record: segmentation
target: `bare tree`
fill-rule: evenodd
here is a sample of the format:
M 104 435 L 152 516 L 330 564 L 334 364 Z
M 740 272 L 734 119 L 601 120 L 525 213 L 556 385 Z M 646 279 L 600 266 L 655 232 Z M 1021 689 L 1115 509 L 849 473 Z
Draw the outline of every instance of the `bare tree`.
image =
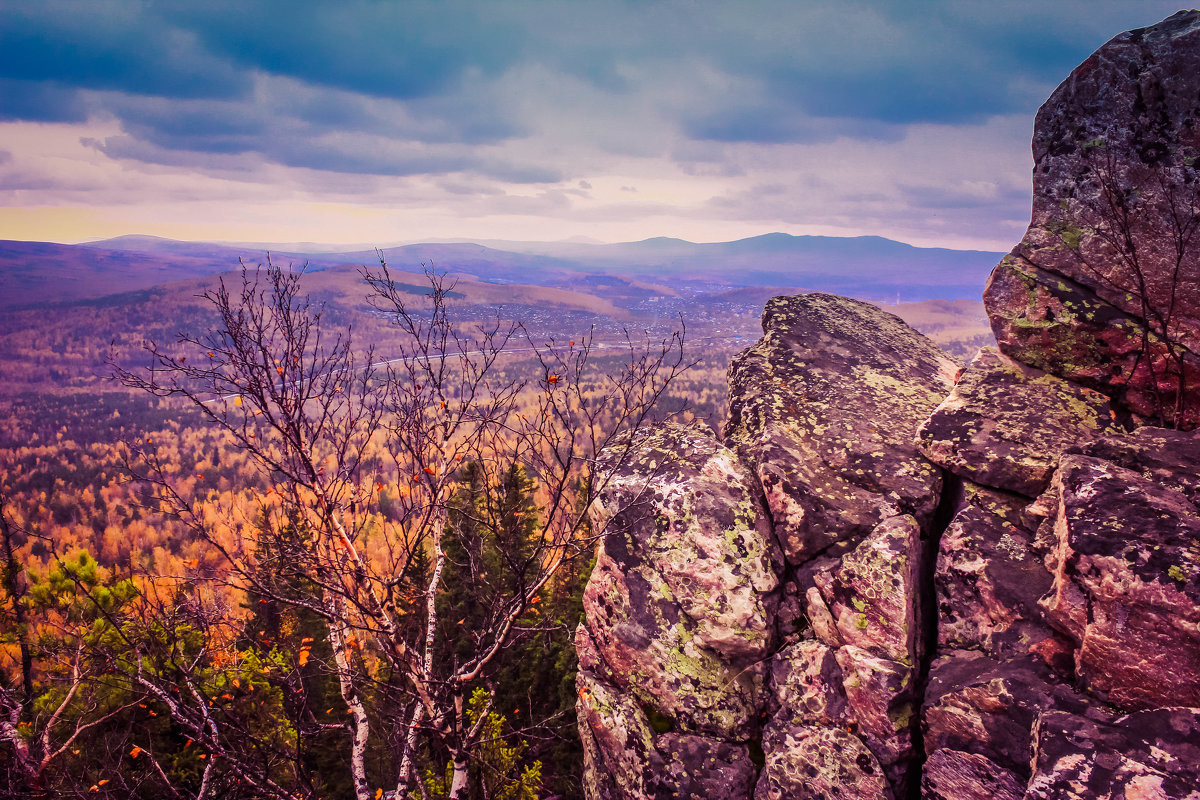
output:
M 259 468 L 261 487 L 253 497 L 259 525 L 226 508 L 220 516 L 236 523 L 215 526 L 212 512 L 182 490 L 176 472 L 152 447 L 134 447 L 130 458 L 154 492 L 154 502 L 216 548 L 224 561 L 224 580 L 264 600 L 304 610 L 322 620 L 332 653 L 327 668 L 336 678 L 349 719 L 350 765 L 357 800 L 372 798 L 367 761 L 368 743 L 382 732 L 399 743 L 392 783 L 396 797 L 425 791 L 415 767 L 423 744 L 435 743 L 451 756 L 450 798 L 467 797 L 468 765 L 479 748 L 491 703 L 468 713 L 473 693 L 487 688 L 495 659 L 521 635 L 522 623 L 555 573 L 592 544 L 581 539 L 589 506 L 608 478 L 592 469 L 599 452 L 609 450 L 609 463 L 620 463 L 631 434 L 647 422 L 657 399 L 685 368 L 682 330 L 658 344 L 623 342 L 624 366 L 614 374 L 595 374 L 596 345 L 590 332 L 571 342 L 536 342 L 520 324 L 495 320 L 466 332 L 450 320 L 451 283 L 429 270 L 426 295 L 409 295 L 381 259 L 378 271 L 363 271 L 376 309 L 396 324 L 398 352 L 384 364 L 355 349 L 348 331 L 331 336 L 322 326 L 321 313 L 301 293 L 301 274 L 272 265 L 244 271 L 239 292 L 223 284 L 205 295 L 219 316 L 216 329 L 203 335 L 183 335 L 173 345 L 148 344 L 153 364 L 147 372 L 118 371 L 126 385 L 192 404 Z M 469 654 L 448 657 L 442 644 L 456 623 L 438 618 L 446 570 L 448 511 L 467 463 L 478 485 L 495 488 L 515 464 L 527 472 L 537 486 L 538 524 L 530 546 L 506 566 L 508 591 L 492 593 L 471 626 Z M 507 352 L 525 349 L 538 366 L 535 375 L 515 376 L 501 367 Z M 499 533 L 502 523 L 495 503 L 477 504 L 474 523 Z M 192 712 L 172 707 L 171 714 L 185 718 Z
M 1048 226 L 1082 272 L 1111 302 L 1132 310 L 1139 323 L 1140 346 L 1131 373 L 1145 375 L 1151 397 L 1151 410 L 1159 426 L 1190 427 L 1200 409 L 1189 408 L 1189 396 L 1195 393 L 1196 367 L 1190 363 L 1184 316 L 1196 310 L 1185 308 L 1200 276 L 1200 176 L 1195 156 L 1150 149 L 1138 161 L 1120 157 L 1114 144 L 1122 138 L 1111 130 L 1105 136 L 1082 144 L 1084 170 L 1061 202 L 1061 217 Z

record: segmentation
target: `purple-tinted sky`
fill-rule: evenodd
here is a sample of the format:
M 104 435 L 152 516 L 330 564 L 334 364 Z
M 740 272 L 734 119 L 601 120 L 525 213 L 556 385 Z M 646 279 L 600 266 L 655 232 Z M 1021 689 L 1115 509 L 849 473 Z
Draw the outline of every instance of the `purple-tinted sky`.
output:
M 1022 234 L 1029 214 L 1031 120 L 1039 104 L 1088 53 L 1122 30 L 1155 23 L 1179 8 L 1156 0 L 873 0 L 610 2 L 602 0 L 434 2 L 194 0 L 190 2 L 0 0 L 0 238 L 74 241 L 139 232 L 186 239 L 384 244 L 447 237 L 553 240 L 575 236 L 616 242 L 665 235 L 706 242 L 776 231 L 839 235 L 878 234 L 920 245 L 1006 249 Z

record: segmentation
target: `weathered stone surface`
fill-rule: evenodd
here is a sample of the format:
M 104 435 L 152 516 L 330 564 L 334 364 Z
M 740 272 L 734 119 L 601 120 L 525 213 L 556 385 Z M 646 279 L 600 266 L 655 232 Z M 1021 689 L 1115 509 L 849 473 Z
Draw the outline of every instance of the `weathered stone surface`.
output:
M 773 658 L 770 710 L 773 715 L 768 725 L 776 730 L 789 730 L 819 727 L 843 731 L 857 738 L 872 754 L 892 790 L 899 797 L 908 778 L 911 760 L 916 754 L 913 735 L 917 721 L 914 667 L 880 657 L 860 647 L 848 645 L 835 649 L 819 641 L 805 640 L 785 647 Z M 828 768 L 834 767 L 837 753 L 831 753 L 823 757 Z M 858 764 L 844 766 L 852 772 L 860 768 Z M 846 751 L 845 756 L 857 758 L 857 751 Z
M 934 662 L 926 691 L 923 724 L 926 753 L 944 749 L 983 756 L 1023 780 L 1028 778 L 1033 751 L 1032 731 L 1040 712 L 1049 709 L 1062 709 L 1081 714 L 1087 707 L 1087 700 L 1062 683 L 1034 656 L 1000 662 L 975 652 L 953 651 Z
M 813 635 L 820 641 L 835 648 L 843 644 L 835 622 L 819 590 L 816 586 L 809 586 L 805 595 L 805 612 Z
M 1117 426 L 1115 412 L 1105 396 L 1020 363 L 989 348 L 983 348 L 963 372 L 950 394 L 919 429 L 919 446 L 926 457 L 958 475 L 984 485 L 1016 492 L 1033 498 L 1045 488 L 1061 453 L 1068 447 L 1093 438 Z
M 599 657 L 598 673 L 672 721 L 680 732 L 706 732 L 721 738 L 745 740 L 756 727 L 760 692 L 767 668 L 761 662 L 774 646 L 773 617 L 775 604 L 777 552 L 760 508 L 752 475 L 737 462 L 734 453 L 700 431 L 673 425 L 659 428 L 637 440 L 632 458 L 615 473 L 599 499 L 595 522 L 606 534 L 584 596 L 585 623 Z
M 846 693 L 844 687 L 844 677 L 834 649 L 821 642 L 805 640 L 793 644 L 779 651 L 772 660 L 771 699 L 768 705 L 769 714 L 781 716 L 783 722 L 797 726 L 815 726 L 844 725 L 847 719 Z
M 915 703 L 915 673 L 912 667 L 872 655 L 863 649 L 848 645 L 837 650 L 836 657 L 844 676 L 844 688 L 852 731 L 867 745 L 883 769 L 895 794 L 903 797 L 912 757 L 916 755 L 913 743 L 914 729 L 919 720 Z
M 1077 642 L 1076 668 L 1092 692 L 1129 710 L 1174 704 L 1200 706 L 1200 510 L 1182 493 L 1166 489 L 1141 474 L 1097 458 L 1072 454 L 1064 458 L 1052 484 L 1059 501 L 1054 524 L 1056 547 L 1050 560 L 1055 570 L 1053 588 L 1044 601 L 1049 621 Z
M 875 527 L 867 537 L 834 568 L 814 574 L 814 581 L 834 621 L 840 642 L 856 646 L 891 660 L 913 666 L 919 656 L 918 583 L 923 544 L 916 521 L 908 515 L 888 518 Z
M 780 543 L 791 564 L 799 564 L 837 544 L 858 540 L 885 518 L 907 513 L 927 522 L 936 507 L 941 481 L 939 471 L 918 453 L 912 441 L 918 427 L 949 391 L 957 366 L 933 344 L 897 318 L 869 304 L 821 293 L 769 300 L 763 315 L 764 334 L 760 341 L 736 358 L 730 370 L 730 419 L 725 429 L 726 440 L 755 470 L 765 492 Z
M 950 750 L 938 750 L 929 756 L 924 767 L 921 784 L 923 800 L 1021 800 L 1024 796 L 1024 785 L 1013 774 L 983 756 Z
M 1186 374 L 1183 422 L 1190 426 L 1200 422 L 1200 247 L 1200 242 L 1172 234 L 1177 213 L 1188 219 L 1200 196 L 1195 75 L 1200 74 L 1200 12 L 1182 12 L 1154 26 L 1118 35 L 1079 66 L 1038 111 L 1034 133 L 1034 203 L 1030 226 L 1023 240 L 994 272 L 983 297 L 1002 353 L 1119 398 L 1133 411 L 1151 418 L 1160 410 L 1159 395 L 1166 401 L 1161 410 L 1172 416 L 1179 363 L 1168 363 L 1164 327 Z M 1151 330 L 1148 352 L 1143 349 L 1142 330 Z
M 1200 433 L 1177 431 L 1147 426 L 1140 428 L 1128 435 L 1107 436 L 1071 449 L 1072 453 L 1104 459 L 1124 468 L 1138 472 L 1163 488 L 1180 492 L 1195 506 L 1200 507 Z
M 1037 601 L 1049 590 L 1053 577 L 1032 548 L 1033 534 L 1020 524 L 1020 504 L 1011 497 L 980 488 L 972 493 L 972 500 L 956 515 L 940 540 L 935 579 L 939 618 L 937 630 L 939 651 L 971 648 L 1000 659 L 1044 649 L 1042 643 L 1054 636 Z
M 916 756 L 912 738 L 918 719 L 915 689 L 917 665 L 922 651 L 920 618 L 918 614 L 920 566 L 924 547 L 916 521 L 908 515 L 887 518 L 873 529 L 851 552 L 811 573 L 815 585 L 808 590 L 808 611 L 812 628 L 820 641 L 803 643 L 780 654 L 802 662 L 789 668 L 790 680 L 781 681 L 777 671 L 774 691 L 783 710 L 778 717 L 797 725 L 822 724 L 848 728 L 868 747 L 885 773 L 893 794 L 904 795 L 911 760 Z M 795 709 L 821 710 L 817 713 L 796 714 Z M 791 690 L 799 678 L 802 691 Z
M 896 800 L 888 786 L 878 762 L 862 742 L 852 734 L 837 728 L 807 727 L 771 724 L 766 728 L 763 743 L 765 763 L 757 784 L 753 800 L 826 800 L 831 797 L 843 800 Z
M 644 713 L 633 698 L 600 680 L 588 669 L 581 669 L 576 678 L 578 698 L 576 705 L 585 760 L 584 769 L 585 795 L 593 800 L 648 800 L 653 797 L 648 783 L 654 750 L 652 733 Z M 590 646 L 585 635 L 576 637 L 581 650 Z
M 1025 800 L 1200 800 L 1200 709 L 1164 708 L 1135 713 L 1110 723 L 1056 711 L 1047 712 L 1039 719 L 1036 735 L 1037 748 L 1033 775 Z
M 749 754 L 749 748 L 744 744 L 733 744 L 691 734 L 665 733 L 655 738 L 656 753 L 651 766 L 654 797 L 661 800 L 716 800 L 720 798 L 750 798 L 754 791 L 757 770 Z

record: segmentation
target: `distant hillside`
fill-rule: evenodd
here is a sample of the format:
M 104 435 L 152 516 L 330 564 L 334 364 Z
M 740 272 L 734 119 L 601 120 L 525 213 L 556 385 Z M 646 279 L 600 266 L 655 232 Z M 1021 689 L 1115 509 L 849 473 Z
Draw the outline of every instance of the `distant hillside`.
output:
M 497 242 L 413 244 L 385 249 L 384 255 L 391 267 L 416 273 L 425 265 L 459 278 L 490 284 L 518 284 L 562 289 L 591 295 L 625 308 L 656 297 L 692 296 L 744 289 L 752 290 L 726 299 L 735 303 L 801 286 L 808 291 L 826 291 L 880 302 L 979 298 L 988 273 L 1003 254 L 916 247 L 878 237 L 836 238 L 775 233 L 731 242 L 699 244 L 666 237 L 622 244 Z M 16 308 L 94 298 L 115 293 L 147 289 L 160 284 L 236 270 L 239 257 L 254 265 L 268 258 L 267 247 L 177 241 L 147 236 L 125 236 L 81 245 L 0 241 L 0 308 Z M 346 252 L 270 252 L 276 263 L 307 264 L 310 271 L 378 263 L 375 250 Z
M 996 344 L 982 300 L 959 299 L 951 301 L 945 300 L 931 300 L 915 303 L 902 303 L 898 305 L 881 305 L 884 310 L 896 315 L 949 352 L 964 359 L 970 359 L 980 347 Z
M 208 275 L 229 269 L 228 262 L 219 263 L 210 258 L 195 256 L 171 256 L 49 243 L 0 241 L 0 308 L 18 308 L 50 303 L 65 303 L 117 293 L 143 289 L 165 283 Z
M 1004 254 L 1000 252 L 922 248 L 875 236 L 849 237 L 799 236 L 775 233 L 729 242 L 699 244 L 663 236 L 638 242 L 599 245 L 572 243 L 487 242 L 490 247 L 548 257 L 589 268 L 635 275 L 670 285 L 707 283 L 738 287 L 769 286 L 805 286 L 811 291 L 826 291 L 855 297 L 885 300 L 900 294 L 902 300 L 978 298 L 990 271 Z

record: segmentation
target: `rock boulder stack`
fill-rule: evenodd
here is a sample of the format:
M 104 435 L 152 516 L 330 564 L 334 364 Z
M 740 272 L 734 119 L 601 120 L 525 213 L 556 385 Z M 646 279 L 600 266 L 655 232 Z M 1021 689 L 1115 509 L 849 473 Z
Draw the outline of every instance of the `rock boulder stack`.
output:
M 1200 420 L 1200 230 L 1183 245 L 1166 241 L 1189 196 L 1200 229 L 1200 13 L 1181 12 L 1158 25 L 1118 36 L 1079 67 L 1039 112 L 1035 134 L 1035 209 L 1028 235 L 994 272 L 985 297 L 1000 347 L 959 366 L 900 320 L 862 302 L 820 294 L 772 299 L 765 308 L 762 339 L 736 359 L 730 371 L 730 419 L 721 437 L 702 427 L 665 426 L 639 435 L 626 457 L 608 462 L 613 475 L 595 515 L 604 536 L 584 600 L 586 622 L 579 628 L 579 706 L 588 798 L 636 798 L 905 800 L 1200 799 L 1200 432 L 1184 432 Z M 1109 213 L 1130 235 L 1113 238 Z M 1117 245 L 1136 242 L 1136 260 Z

